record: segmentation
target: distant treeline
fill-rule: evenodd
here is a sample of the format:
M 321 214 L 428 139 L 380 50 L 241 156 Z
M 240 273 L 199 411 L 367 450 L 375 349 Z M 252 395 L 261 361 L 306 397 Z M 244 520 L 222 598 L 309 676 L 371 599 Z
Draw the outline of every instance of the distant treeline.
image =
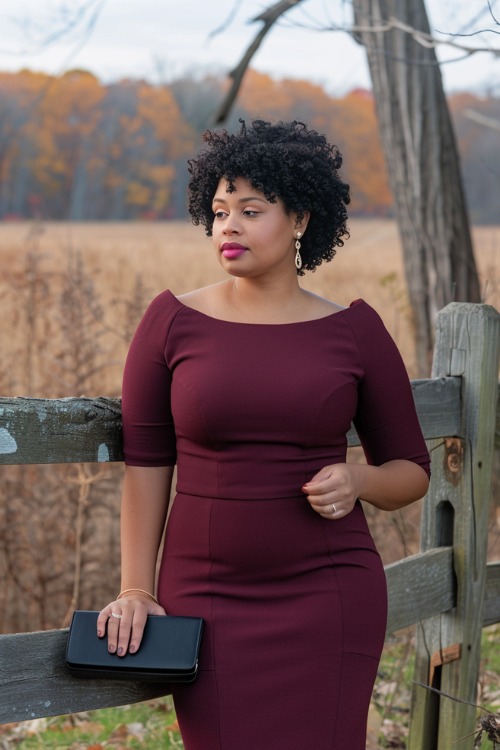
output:
M 73 70 L 58 78 L 25 70 L 15 73 L 0 73 L 0 219 L 40 217 L 55 220 L 108 220 L 181 218 L 186 215 L 186 162 L 200 146 L 200 133 L 212 124 L 211 119 L 228 85 L 224 79 L 213 77 L 180 79 L 160 86 L 141 80 L 124 80 L 106 86 L 87 71 Z M 338 145 L 345 158 L 343 172 L 352 189 L 352 215 L 391 216 L 392 200 L 377 131 L 374 101 L 369 91 L 355 90 L 338 99 L 328 94 L 322 87 L 305 81 L 287 80 L 276 81 L 269 76 L 249 71 L 227 129 L 238 128 L 238 118 L 301 119 L 325 134 Z M 484 124 L 489 120 L 500 124 L 500 99 L 469 94 L 453 95 L 449 101 L 456 128 L 471 219 L 477 223 L 498 223 L 500 175 L 499 131 Z

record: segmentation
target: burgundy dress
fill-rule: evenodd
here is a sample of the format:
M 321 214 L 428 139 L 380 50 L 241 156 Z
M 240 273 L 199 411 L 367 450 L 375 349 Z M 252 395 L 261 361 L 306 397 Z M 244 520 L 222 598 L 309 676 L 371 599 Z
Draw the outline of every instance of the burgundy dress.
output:
M 186 750 L 364 750 L 367 713 L 386 628 L 386 586 L 384 572 L 358 500 L 352 513 L 338 520 L 326 520 L 311 509 L 300 487 L 325 465 L 346 461 L 346 431 L 355 423 L 369 462 L 377 464 L 402 457 L 428 468 L 429 458 L 416 416 L 410 385 L 399 353 L 376 312 L 363 301 L 321 319 L 289 324 L 242 324 L 215 319 L 186 306 L 167 290 L 151 303 L 135 335 L 126 364 L 123 391 L 123 419 L 126 463 L 139 466 L 178 465 L 176 494 L 167 529 L 158 590 L 159 600 L 170 614 L 202 616 L 205 620 L 199 676 L 195 684 L 173 688 L 175 705 Z

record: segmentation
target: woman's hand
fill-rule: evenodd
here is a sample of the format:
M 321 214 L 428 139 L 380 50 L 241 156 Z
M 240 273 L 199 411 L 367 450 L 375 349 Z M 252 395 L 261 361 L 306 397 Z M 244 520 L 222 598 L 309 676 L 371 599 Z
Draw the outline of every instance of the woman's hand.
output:
M 382 510 L 394 511 L 416 501 L 426 493 L 429 482 L 429 477 L 423 468 L 410 460 L 395 459 L 378 466 L 368 465 L 360 463 L 340 463 L 327 466 L 322 469 L 309 481 L 302 488 L 312 508 L 322 516 L 331 520 L 337 520 L 346 516 L 351 512 L 358 498 L 369 503 Z
M 308 502 L 315 511 L 325 518 L 332 520 L 337 520 L 349 514 L 352 510 L 359 495 L 357 484 L 357 473 L 355 464 L 340 463 L 327 466 L 322 469 L 308 482 L 303 486 L 302 491 L 306 494 Z
M 107 631 L 108 640 L 108 651 L 123 657 L 127 652 L 134 653 L 138 650 L 141 642 L 146 621 L 148 615 L 166 615 L 165 609 L 147 595 L 138 593 L 132 593 L 116 600 L 107 605 L 100 613 L 97 622 L 97 636 L 103 638 Z
M 100 638 L 107 636 L 109 652 L 123 656 L 137 651 L 141 642 L 147 615 L 166 615 L 165 611 L 151 594 L 153 590 L 158 552 L 166 518 L 174 466 L 149 467 L 125 466 L 121 513 L 121 577 L 122 589 L 118 598 L 109 604 L 100 612 L 97 622 L 97 633 Z

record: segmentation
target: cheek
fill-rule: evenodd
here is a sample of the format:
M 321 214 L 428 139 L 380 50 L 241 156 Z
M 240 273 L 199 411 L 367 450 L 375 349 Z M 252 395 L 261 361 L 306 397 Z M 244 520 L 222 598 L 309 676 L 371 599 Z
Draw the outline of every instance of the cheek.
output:
M 212 243 L 217 248 L 220 240 L 220 231 L 215 221 L 212 227 L 212 233 L 210 238 L 209 238 Z

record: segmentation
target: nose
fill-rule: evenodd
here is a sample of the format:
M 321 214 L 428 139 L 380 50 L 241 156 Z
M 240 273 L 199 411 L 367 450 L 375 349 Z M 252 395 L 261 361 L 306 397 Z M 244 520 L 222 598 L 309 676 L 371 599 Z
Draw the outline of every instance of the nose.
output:
M 239 234 L 241 230 L 240 226 L 234 214 L 229 214 L 224 222 L 223 231 L 224 234 L 229 236 L 235 234 Z

